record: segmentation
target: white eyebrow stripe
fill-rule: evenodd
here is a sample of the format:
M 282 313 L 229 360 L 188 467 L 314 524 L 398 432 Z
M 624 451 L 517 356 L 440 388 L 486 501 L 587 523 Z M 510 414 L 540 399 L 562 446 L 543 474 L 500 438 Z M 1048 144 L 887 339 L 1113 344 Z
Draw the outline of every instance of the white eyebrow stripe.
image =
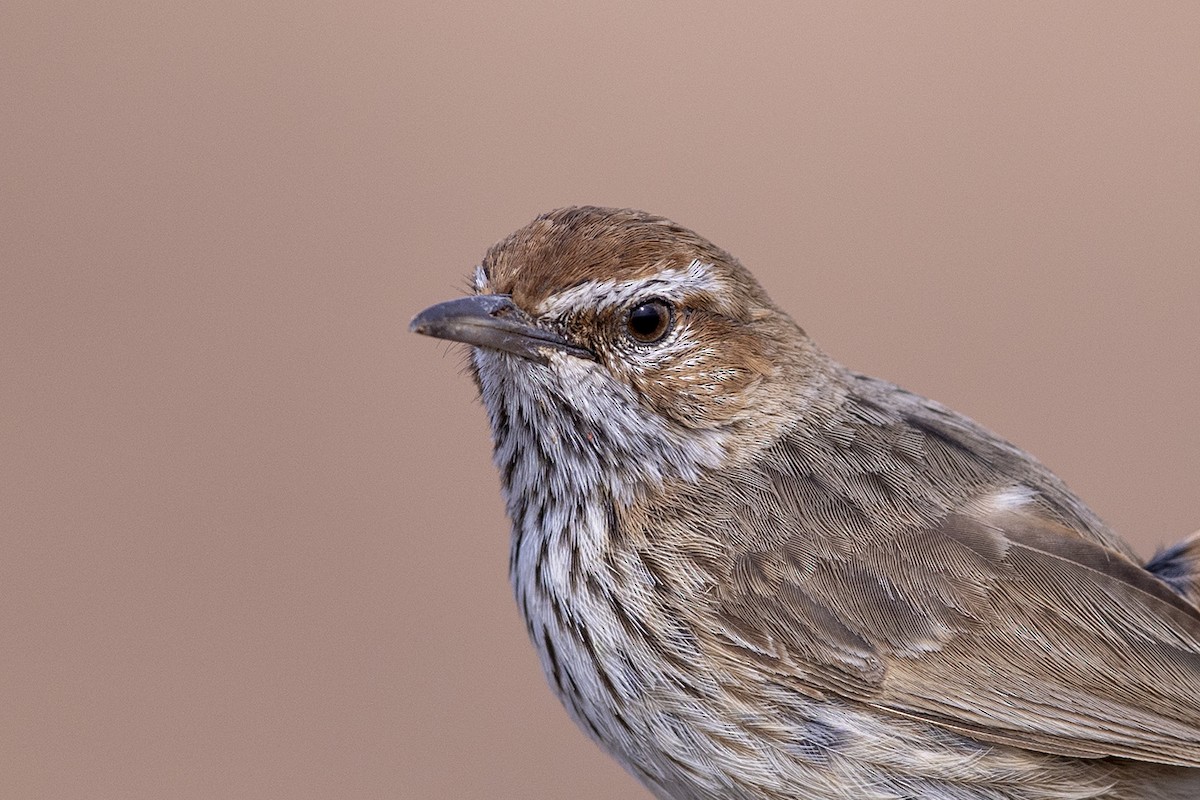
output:
M 558 316 L 585 306 L 594 309 L 599 309 L 626 304 L 638 297 L 661 297 L 671 300 L 680 300 L 685 294 L 696 292 L 719 292 L 720 285 L 711 265 L 694 259 L 687 268 L 668 268 L 651 277 L 622 281 L 610 280 L 588 281 L 550 296 L 540 303 L 534 312 L 539 316 Z

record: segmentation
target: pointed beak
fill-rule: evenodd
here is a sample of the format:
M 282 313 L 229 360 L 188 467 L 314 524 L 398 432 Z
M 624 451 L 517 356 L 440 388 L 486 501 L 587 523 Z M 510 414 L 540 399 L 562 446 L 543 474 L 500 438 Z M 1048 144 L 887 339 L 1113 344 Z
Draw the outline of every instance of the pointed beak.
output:
M 558 352 L 590 360 L 597 358 L 591 351 L 572 344 L 556 333 L 539 327 L 505 295 L 474 295 L 440 303 L 428 308 L 416 315 L 410 324 L 410 331 L 434 337 L 502 351 L 544 364 L 549 363 L 551 353 Z

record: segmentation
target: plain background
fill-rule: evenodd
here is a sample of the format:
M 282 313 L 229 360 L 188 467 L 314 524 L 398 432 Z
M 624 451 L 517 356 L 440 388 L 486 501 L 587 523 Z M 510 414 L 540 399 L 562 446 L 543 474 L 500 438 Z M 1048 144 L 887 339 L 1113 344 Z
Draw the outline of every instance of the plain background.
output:
M 577 202 L 638 207 L 678 219 L 738 255 L 806 329 L 840 360 L 951 404 L 1039 455 L 1146 554 L 1200 525 L 1200 5 L 1186 2 L 741 4 L 344 2 L 5 3 L 0 22 L 0 796 L 16 798 L 642 798 L 648 795 L 574 729 L 545 686 L 506 584 L 507 535 L 484 417 L 456 348 L 406 332 L 413 313 L 458 293 L 486 247 L 542 210 Z

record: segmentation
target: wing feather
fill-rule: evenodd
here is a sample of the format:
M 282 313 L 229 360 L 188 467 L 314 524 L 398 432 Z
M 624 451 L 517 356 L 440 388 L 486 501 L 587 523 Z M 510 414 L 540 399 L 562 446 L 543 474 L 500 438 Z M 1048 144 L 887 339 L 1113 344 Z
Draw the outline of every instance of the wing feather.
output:
M 972 452 L 961 429 L 974 423 L 945 415 L 923 427 L 877 411 L 840 424 L 837 436 L 785 442 L 737 483 L 737 494 L 695 499 L 691 514 L 729 525 L 731 546 L 711 600 L 730 638 L 813 695 L 835 695 L 1003 744 L 1076 757 L 1116 756 L 1200 768 L 1200 610 L 1110 544 L 1116 538 L 1035 461 L 1021 462 L 1013 447 L 985 438 L 979 441 L 1000 452 L 1006 471 L 995 470 L 996 453 Z M 940 426 L 937 436 L 919 431 Z

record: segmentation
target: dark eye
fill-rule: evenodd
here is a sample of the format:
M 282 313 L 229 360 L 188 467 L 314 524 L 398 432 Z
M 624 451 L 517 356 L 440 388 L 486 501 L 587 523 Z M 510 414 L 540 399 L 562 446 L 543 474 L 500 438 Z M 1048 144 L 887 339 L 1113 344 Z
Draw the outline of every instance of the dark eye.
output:
M 631 337 L 642 343 L 653 343 L 662 339 L 670 329 L 673 317 L 671 307 L 662 300 L 654 299 L 635 306 L 629 313 L 627 320 L 627 329 Z

